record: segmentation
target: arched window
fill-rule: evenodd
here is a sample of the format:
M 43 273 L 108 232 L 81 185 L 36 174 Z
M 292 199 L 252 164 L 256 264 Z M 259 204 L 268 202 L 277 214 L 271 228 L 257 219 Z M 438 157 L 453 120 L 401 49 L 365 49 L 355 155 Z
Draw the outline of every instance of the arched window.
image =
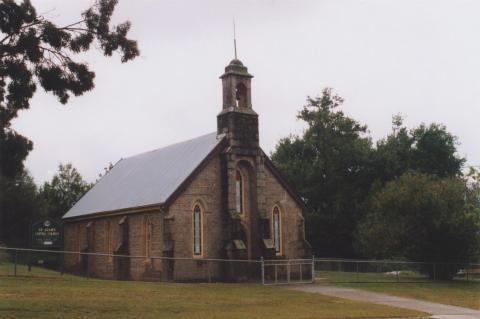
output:
M 235 91 L 236 97 L 236 107 L 245 108 L 246 106 L 246 94 L 247 90 L 244 84 L 243 83 L 239 83 L 236 87 Z
M 281 254 L 282 245 L 281 240 L 281 217 L 279 208 L 276 205 L 273 209 L 272 218 L 273 238 L 275 250 L 276 254 L 279 255 Z
M 151 255 L 152 237 L 152 223 L 149 217 L 145 218 L 145 255 L 148 259 Z
M 243 212 L 243 193 L 244 195 L 243 188 L 243 179 L 242 175 L 238 169 L 236 170 L 235 181 L 235 190 L 236 198 L 235 196 L 236 204 L 236 212 L 242 214 Z
M 202 211 L 200 205 L 196 204 L 194 207 L 193 214 L 193 246 L 194 256 L 201 256 L 202 254 Z

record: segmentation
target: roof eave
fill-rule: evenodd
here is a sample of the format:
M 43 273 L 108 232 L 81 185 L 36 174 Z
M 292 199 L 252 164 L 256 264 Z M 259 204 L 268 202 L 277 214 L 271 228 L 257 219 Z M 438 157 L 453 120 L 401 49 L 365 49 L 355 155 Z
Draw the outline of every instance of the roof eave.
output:
M 65 223 L 79 221 L 87 219 L 92 219 L 108 217 L 119 215 L 124 215 L 136 213 L 140 212 L 156 210 L 163 211 L 164 209 L 164 203 L 157 203 L 155 204 L 151 204 L 142 206 L 126 208 L 108 211 L 97 212 L 83 215 L 68 217 L 62 217 L 63 222 Z
M 183 192 L 188 186 L 209 162 L 214 156 L 218 155 L 223 148 L 227 145 L 225 135 L 218 137 L 221 139 L 218 143 L 207 155 L 200 163 L 190 174 L 177 188 L 165 201 L 164 206 L 166 210 Z
M 307 207 L 305 203 L 302 199 L 300 195 L 293 189 L 286 180 L 263 150 L 261 150 L 264 156 L 266 165 L 270 169 L 273 174 L 282 185 L 292 197 L 299 205 L 303 211 L 307 211 Z

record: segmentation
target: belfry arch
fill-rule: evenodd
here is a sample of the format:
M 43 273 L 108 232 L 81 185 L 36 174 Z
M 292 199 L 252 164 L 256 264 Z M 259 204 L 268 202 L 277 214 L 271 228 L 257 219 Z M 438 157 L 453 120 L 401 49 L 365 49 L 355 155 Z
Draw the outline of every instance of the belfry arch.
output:
M 245 85 L 241 82 L 236 85 L 235 89 L 236 107 L 239 108 L 246 108 L 248 107 L 247 102 L 247 89 Z

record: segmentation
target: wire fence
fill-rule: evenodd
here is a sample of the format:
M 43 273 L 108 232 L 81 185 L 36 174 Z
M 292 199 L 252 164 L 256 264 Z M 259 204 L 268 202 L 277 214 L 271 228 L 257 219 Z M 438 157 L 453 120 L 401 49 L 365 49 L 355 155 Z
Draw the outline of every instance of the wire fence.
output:
M 475 281 L 480 282 L 480 264 L 470 263 L 449 263 L 417 262 L 386 260 L 360 260 L 338 259 L 326 259 L 316 258 L 314 263 L 315 273 L 315 281 L 321 283 L 351 283 L 355 282 L 364 283 L 387 282 L 432 282 L 446 280 Z
M 223 282 L 250 282 L 268 285 L 303 283 L 366 283 L 435 282 L 443 280 L 452 280 L 474 282 L 480 282 L 480 264 L 470 263 L 438 263 L 378 260 L 327 259 L 322 258 L 255 260 L 231 259 L 178 258 L 163 256 L 140 256 L 79 252 L 0 247 L 0 276 L 48 278 L 57 278 L 79 280 L 94 278 L 116 280 L 132 280 L 174 282 L 202 282 L 206 283 Z
M 88 279 L 93 278 L 117 280 L 130 280 L 176 282 L 201 282 L 205 283 L 224 282 L 249 282 L 266 284 L 303 283 L 311 283 L 314 277 L 313 259 L 266 260 L 222 259 L 187 258 L 170 257 L 121 255 L 85 252 L 77 252 L 0 247 L 0 276 L 75 279 Z

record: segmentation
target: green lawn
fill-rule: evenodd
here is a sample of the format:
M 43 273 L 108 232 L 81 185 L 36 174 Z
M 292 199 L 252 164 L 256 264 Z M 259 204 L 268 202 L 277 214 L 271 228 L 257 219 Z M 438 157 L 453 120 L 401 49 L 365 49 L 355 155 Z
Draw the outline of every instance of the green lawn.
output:
M 17 264 L 17 275 L 23 277 L 27 276 L 30 277 L 55 277 L 67 279 L 74 277 L 67 274 L 61 275 L 61 273 L 56 271 L 44 268 L 45 267 L 32 266 L 30 272 L 27 265 Z M 15 272 L 15 268 L 13 263 L 0 263 L 0 276 L 13 276 Z
M 385 282 L 425 282 L 430 281 L 427 276 L 424 275 L 417 272 L 401 272 L 397 275 L 394 273 L 363 273 L 335 271 L 316 271 L 316 282 L 333 283 L 345 283 L 360 282 L 364 283 Z
M 381 273 L 360 273 L 360 274 L 349 272 L 316 272 L 316 283 L 322 283 L 333 284 L 337 286 L 348 287 L 389 294 L 397 296 L 415 298 L 441 303 L 466 307 L 480 310 L 480 282 L 477 278 L 467 282 L 465 278 L 460 278 L 450 281 L 431 281 L 420 274 L 416 273 L 401 273 L 398 279 L 394 276 Z M 396 282 L 399 278 L 400 282 Z
M 256 284 L 193 284 L 126 282 L 78 279 L 72 276 L 69 280 L 61 279 L 0 277 L 0 318 L 116 318 L 276 318 L 369 318 L 412 317 L 425 316 L 425 313 L 384 306 L 368 304 L 314 294 L 298 292 L 271 286 L 264 286 Z

